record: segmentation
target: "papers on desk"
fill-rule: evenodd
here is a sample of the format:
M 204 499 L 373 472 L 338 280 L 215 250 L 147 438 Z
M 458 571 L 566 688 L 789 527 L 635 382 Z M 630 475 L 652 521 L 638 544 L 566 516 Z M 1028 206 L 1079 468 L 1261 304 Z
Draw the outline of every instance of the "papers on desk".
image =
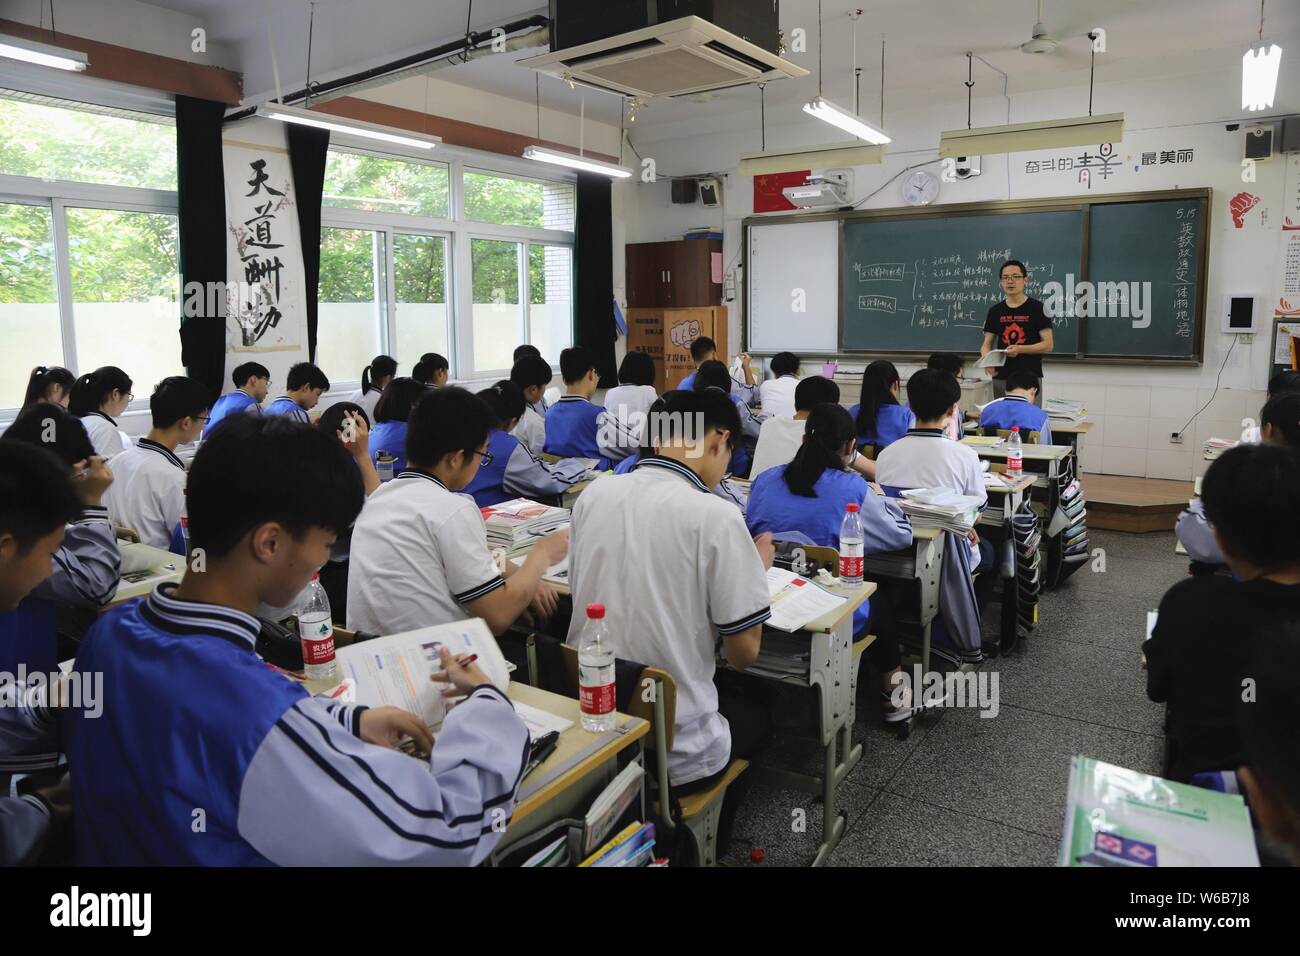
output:
M 1215 460 L 1225 451 L 1237 445 L 1237 440 L 1213 437 L 1206 439 L 1203 443 L 1203 456 L 1204 460 Z
M 963 438 L 962 443 L 972 446 L 981 447 L 998 447 L 1005 444 L 1006 440 L 999 436 L 970 435 Z
M 978 519 L 984 499 L 973 496 L 962 495 L 946 489 L 913 489 L 903 491 L 900 506 L 915 527 L 933 527 L 967 536 Z
M 845 603 L 847 598 L 836 595 L 809 580 L 782 568 L 775 566 L 767 570 L 767 579 L 771 601 L 772 617 L 766 622 L 770 627 L 789 632 L 796 631 Z
M 1018 482 L 1014 479 L 1009 479 L 1001 473 L 986 470 L 983 475 L 985 489 L 997 489 L 1004 490 L 1012 487 Z M 987 464 L 987 461 L 983 461 L 982 464 Z
M 1259 866 L 1259 862 L 1249 815 L 1242 797 L 1172 781 L 1107 764 L 1085 756 L 1072 757 L 1065 823 L 1058 859 L 1059 866 L 1086 867 Z
M 539 538 L 569 525 L 570 519 L 569 509 L 550 506 L 523 498 L 519 498 L 481 509 L 486 526 L 488 547 L 504 547 L 512 554 L 530 550 Z
M 524 721 L 528 729 L 531 740 L 535 741 L 549 733 L 554 732 L 561 733 L 574 725 L 572 721 L 517 700 L 512 702 L 516 712 Z
M 552 584 L 559 584 L 567 587 L 569 583 L 569 568 L 568 555 L 562 561 L 549 567 L 543 575 L 542 580 Z M 526 560 L 526 556 L 514 556 L 509 560 L 517 567 L 521 567 Z

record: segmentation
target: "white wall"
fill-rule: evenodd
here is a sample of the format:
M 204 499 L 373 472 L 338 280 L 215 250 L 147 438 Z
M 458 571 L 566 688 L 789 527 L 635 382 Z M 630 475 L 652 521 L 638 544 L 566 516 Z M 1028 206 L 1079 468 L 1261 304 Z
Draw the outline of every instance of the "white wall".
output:
M 1184 480 L 1204 471 L 1199 442 L 1210 435 L 1237 438 L 1243 417 L 1257 417 L 1270 365 L 1271 333 L 1256 335 L 1252 344 L 1238 343 L 1224 368 L 1218 396 L 1187 431 L 1183 445 L 1170 444 L 1169 437 L 1209 400 L 1233 337 L 1216 331 L 1215 309 L 1226 291 L 1256 292 L 1264 305 L 1276 302 L 1279 282 L 1277 256 L 1284 159 L 1258 164 L 1255 183 L 1242 183 L 1242 132 L 1226 133 L 1224 122 L 1238 122 L 1239 73 L 1227 69 L 1096 87 L 1094 112 L 1126 112 L 1126 135 L 1116 149 L 1124 166 L 1107 180 L 1081 186 L 1074 172 L 1026 173 L 1025 162 L 1085 152 L 1082 148 L 986 157 L 980 178 L 941 185 L 939 204 L 1201 187 L 1213 188 L 1204 365 L 1198 368 L 1123 367 L 1050 361 L 1047 367 L 1046 394 L 1083 399 L 1097 424 L 1081 445 L 1086 470 Z M 626 242 L 675 239 L 690 227 L 723 224 L 724 255 L 735 297 L 729 301 L 732 341 L 740 342 L 744 286 L 738 259 L 742 218 L 752 214 L 752 179 L 735 173 L 739 153 L 754 150 L 755 113 L 638 129 L 634 141 L 640 155 L 655 158 L 659 172 L 679 176 L 726 169 L 725 210 L 671 205 L 668 182 L 625 186 Z M 965 98 L 885 118 L 893 140 L 884 166 L 855 168 L 855 200 L 881 189 L 861 209 L 901 206 L 900 181 L 887 182 L 908 165 L 930 161 L 936 174 L 939 131 L 966 126 Z M 1087 87 L 1015 94 L 1010 107 L 1011 123 L 1086 112 Z M 789 106 L 776 119 L 768 109 L 768 147 L 838 141 L 842 135 Z M 1008 122 L 1007 100 L 998 97 L 976 100 L 972 117 L 976 126 Z M 1231 197 L 1244 190 L 1262 198 L 1238 230 L 1227 210 Z M 1191 163 L 1142 166 L 1143 152 L 1193 149 Z M 1278 114 L 1300 110 L 1300 91 L 1279 89 Z

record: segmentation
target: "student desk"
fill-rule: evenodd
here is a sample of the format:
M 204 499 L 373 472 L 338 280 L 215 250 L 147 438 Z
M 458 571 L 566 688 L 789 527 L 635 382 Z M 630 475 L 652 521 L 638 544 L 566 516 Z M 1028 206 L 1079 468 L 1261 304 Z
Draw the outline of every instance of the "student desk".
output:
M 128 600 L 148 595 L 158 584 L 179 582 L 183 576 L 185 568 L 183 560 L 180 555 L 141 543 L 129 543 L 118 540 L 118 545 L 122 555 L 122 579 L 114 596 L 105 609 L 111 608 Z
M 650 730 L 649 722 L 619 713 L 615 730 L 600 735 L 589 733 L 581 727 L 579 701 L 513 681 L 507 693 L 511 699 L 572 721 L 572 726 L 563 731 L 553 753 L 522 781 L 517 794 L 513 816 L 505 834 L 490 857 L 494 862 L 509 847 L 557 820 L 584 815 L 591 802 L 618 772 L 617 756 L 629 747 L 636 746 L 635 760 L 642 760 L 642 740 Z M 641 818 L 645 819 L 645 793 L 643 776 L 640 797 Z
M 877 590 L 875 584 L 869 581 L 858 587 L 830 586 L 829 590 L 848 599 L 843 605 L 812 621 L 801 632 L 810 637 L 809 671 L 806 676 L 773 677 L 765 675 L 749 675 L 756 679 L 816 688 L 819 701 L 819 730 L 824 753 L 823 773 L 819 776 L 776 768 L 751 766 L 749 772 L 762 782 L 823 797 L 822 835 L 811 865 L 821 866 L 842 837 L 847 826 L 846 814 L 837 806 L 837 790 L 861 757 L 862 745 L 852 746 L 852 730 L 855 718 L 858 660 L 853 653 L 853 612 Z
M 925 671 L 929 671 L 932 623 L 938 613 L 944 539 L 943 531 L 933 528 L 913 527 L 913 544 L 896 552 L 867 554 L 864 559 L 864 570 L 867 575 L 875 575 L 901 580 L 918 582 L 920 590 L 919 611 L 917 621 L 922 633 L 922 666 Z
M 992 529 L 991 537 L 1000 545 L 993 573 L 1000 575 L 1001 553 L 1007 542 L 1013 540 L 1012 517 L 1020 508 L 1024 500 L 1024 495 L 1034 486 L 1034 477 L 1022 476 L 1012 485 L 985 485 L 990 504 L 979 517 L 978 525 L 987 530 Z M 999 651 L 1013 647 L 1017 639 L 1017 622 L 1019 610 L 1019 561 L 1013 561 L 1014 574 L 1010 579 L 1002 578 L 1001 609 L 999 640 Z
M 576 483 L 570 486 L 561 496 L 560 506 L 567 509 L 572 510 L 578 498 L 581 494 L 595 479 L 588 479 Z
M 1053 439 L 1064 438 L 1064 442 L 1057 440 L 1055 444 L 1064 445 L 1068 444 L 1077 454 L 1078 442 L 1078 437 L 1091 431 L 1095 423 L 1089 420 L 1085 420 L 1074 424 L 1056 424 L 1049 422 Z

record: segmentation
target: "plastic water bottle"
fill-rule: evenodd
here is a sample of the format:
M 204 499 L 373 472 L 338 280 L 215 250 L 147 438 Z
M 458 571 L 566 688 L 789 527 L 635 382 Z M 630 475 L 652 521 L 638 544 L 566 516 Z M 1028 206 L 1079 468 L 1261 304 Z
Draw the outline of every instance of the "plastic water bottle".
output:
M 859 503 L 851 502 L 844 507 L 846 512 L 841 525 L 839 545 L 839 580 L 842 585 L 859 586 L 864 582 L 864 535 L 859 512 L 860 508 Z
M 1013 478 L 1020 478 L 1023 473 L 1023 446 L 1018 426 L 1013 426 L 1008 441 L 1007 464 L 1008 475 Z
M 333 677 L 336 671 L 335 650 L 331 611 L 327 595 L 319 580 L 319 573 L 313 573 L 311 580 L 299 597 L 296 609 L 304 666 L 305 677 L 310 680 L 321 680 Z
M 611 647 L 605 620 L 605 608 L 603 604 L 593 603 L 586 606 L 587 620 L 580 637 L 578 652 L 579 656 L 579 680 L 581 723 L 587 732 L 606 733 L 615 728 L 615 656 Z
M 389 482 L 394 476 L 394 469 L 396 457 L 387 451 L 379 450 L 376 459 L 376 471 L 381 482 Z

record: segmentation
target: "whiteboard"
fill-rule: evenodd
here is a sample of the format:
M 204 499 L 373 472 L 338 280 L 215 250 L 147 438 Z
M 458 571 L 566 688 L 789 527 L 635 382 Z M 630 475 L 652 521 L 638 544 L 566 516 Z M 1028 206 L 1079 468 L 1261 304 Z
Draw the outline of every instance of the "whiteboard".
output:
M 835 353 L 838 349 L 839 276 L 839 220 L 827 220 L 750 225 L 748 232 L 747 302 L 748 310 L 747 348 L 760 352 L 791 351 L 801 355 L 809 353 Z M 795 310 L 800 303 L 804 307 L 802 312 Z

